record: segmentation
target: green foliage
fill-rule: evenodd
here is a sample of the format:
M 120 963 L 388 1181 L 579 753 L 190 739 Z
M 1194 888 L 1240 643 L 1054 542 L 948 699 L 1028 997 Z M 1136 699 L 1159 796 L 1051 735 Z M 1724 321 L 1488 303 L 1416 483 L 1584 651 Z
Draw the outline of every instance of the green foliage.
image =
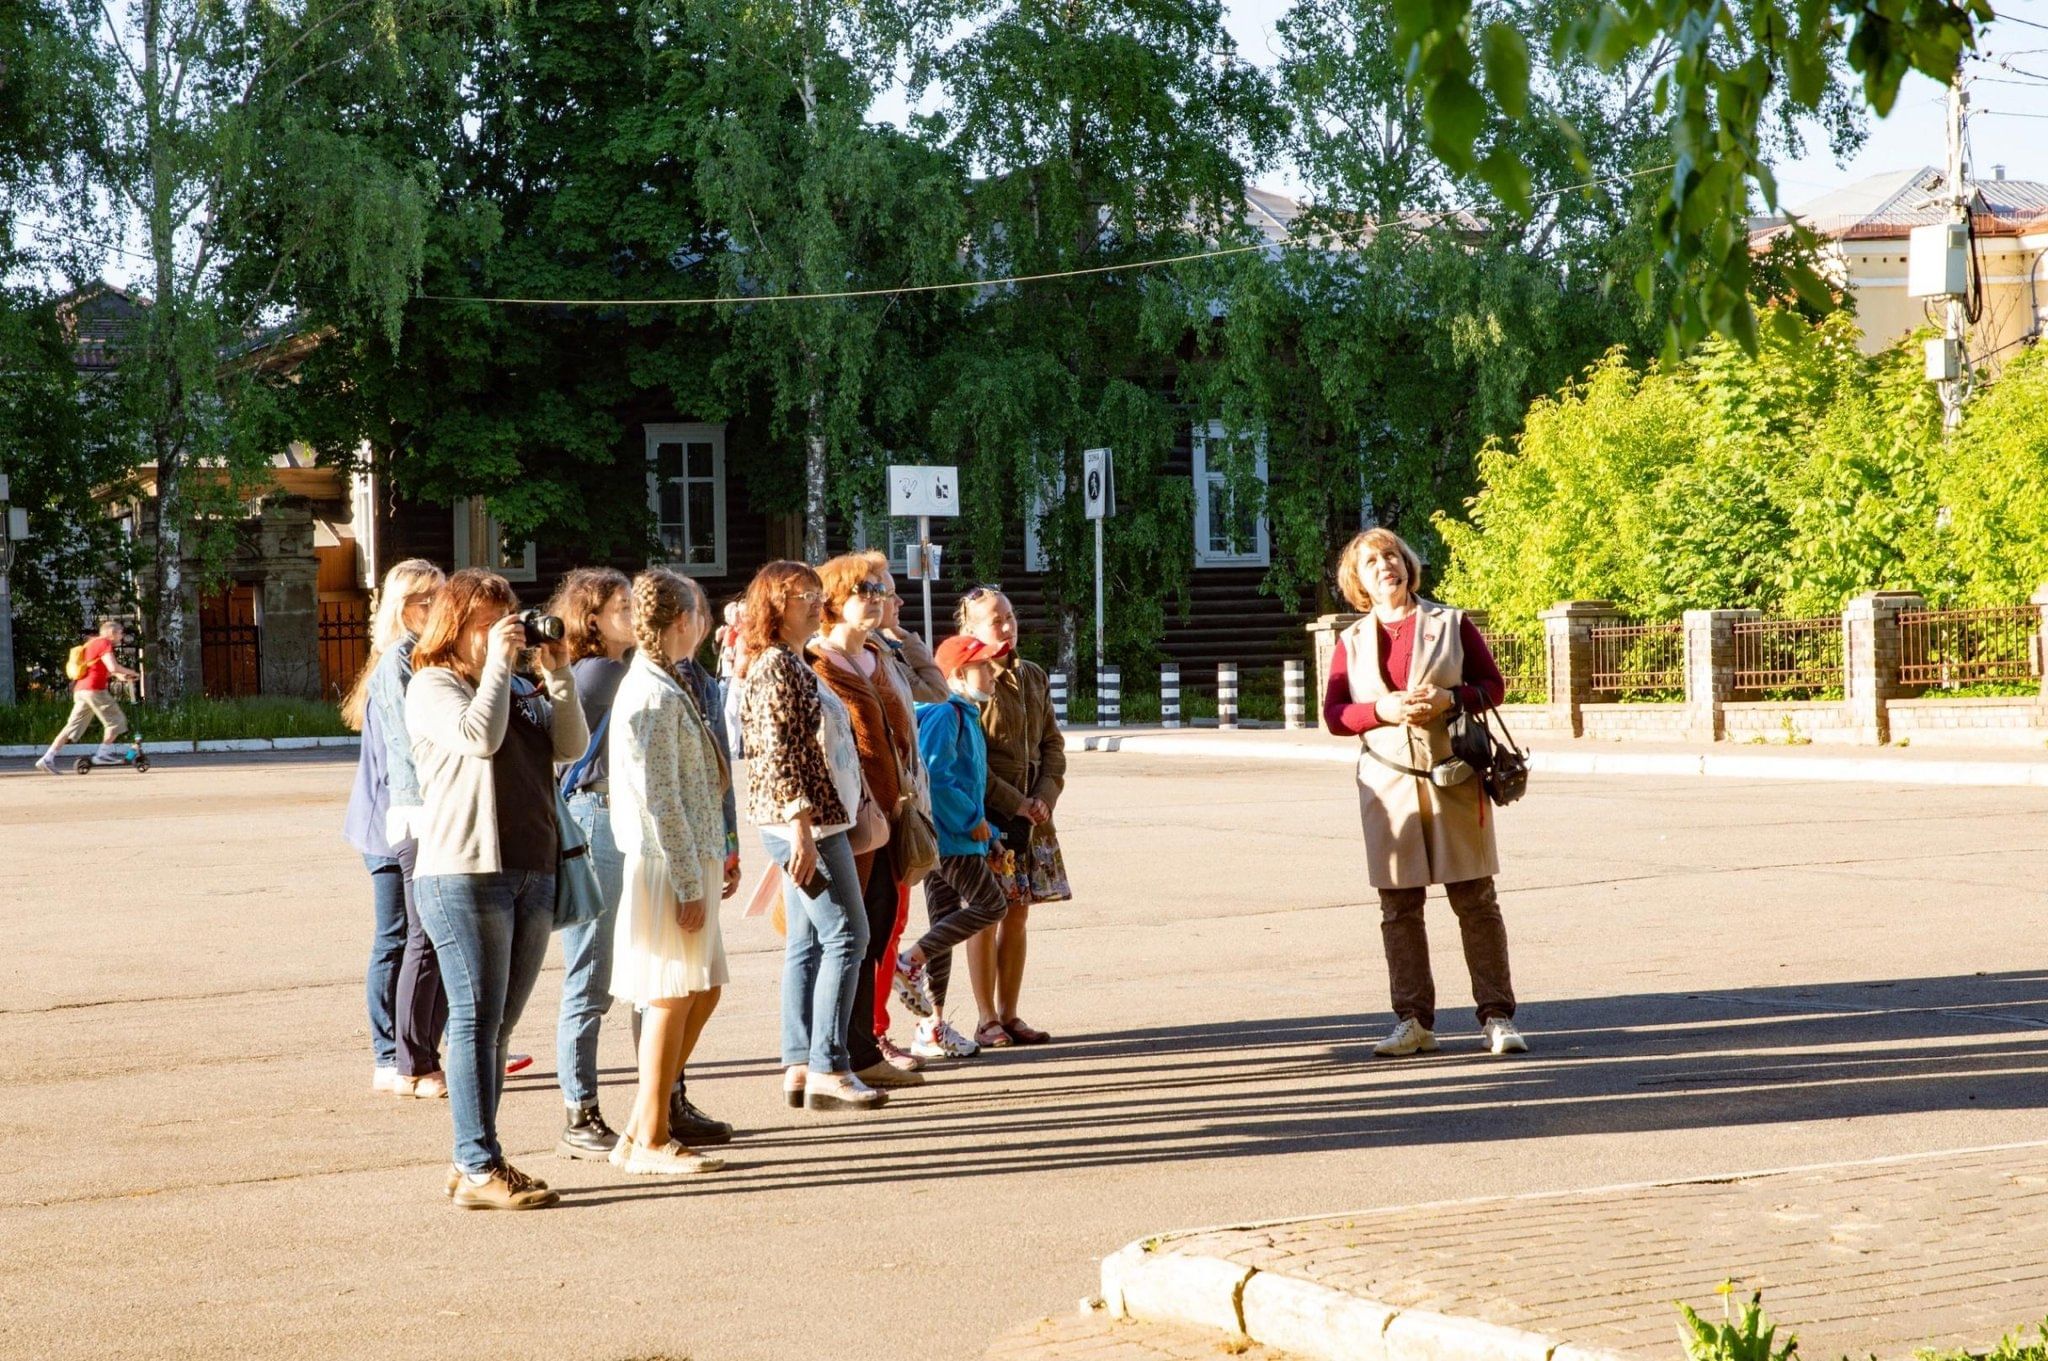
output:
M 1917 588 L 1939 602 L 1956 594 L 1955 568 L 1980 576 L 1940 540 L 1942 477 L 1962 488 L 1940 448 L 1940 414 L 1910 341 L 1874 360 L 1859 354 L 1851 320 L 1838 314 L 1815 323 L 1798 318 L 1767 328 L 1754 355 L 1716 338 L 1686 365 L 1638 368 L 1616 352 L 1555 395 L 1535 402 L 1519 436 L 1491 445 L 1480 457 L 1481 491 L 1468 502 L 1468 518 L 1436 521 L 1453 557 L 1444 592 L 1462 603 L 1490 609 L 1502 626 L 1527 627 L 1541 610 L 1564 598 L 1613 599 L 1632 615 L 1668 619 L 1688 608 L 1749 607 L 1793 618 L 1835 612 L 1854 594 L 1874 589 Z M 2003 604 L 2027 597 L 2008 575 L 1987 589 Z M 1993 390 L 2036 382 L 2018 365 Z
M 1927 568 L 1930 577 L 1946 566 L 1954 575 L 1940 586 L 1966 605 L 2008 604 L 2025 600 L 2048 579 L 2048 355 L 2036 348 L 2027 350 L 1966 408 L 1963 422 L 1938 465 L 1938 500 L 1948 513 Z
M 1761 1306 L 1761 1291 L 1754 1294 L 1737 1315 L 1731 1282 L 1724 1282 L 1717 1292 L 1723 1297 L 1724 1320 L 1708 1324 L 1690 1305 L 1677 1304 L 1681 1316 L 1680 1339 L 1690 1361 L 1792 1361 L 1797 1353 L 1797 1338 L 1789 1334 L 1782 1346 L 1776 1345 L 1777 1326 L 1769 1323 Z
M 1550 59 L 1559 68 L 1593 65 L 1612 72 L 1647 57 L 1654 77 L 1654 109 L 1668 135 L 1672 167 L 1655 203 L 1651 231 L 1662 269 L 1683 286 L 1661 291 L 1657 268 L 1644 264 L 1637 283 L 1646 300 L 1663 291 L 1668 357 L 1717 332 L 1753 353 L 1760 340 L 1744 221 L 1753 187 L 1775 209 L 1777 188 L 1769 166 L 1772 122 L 1842 110 L 1850 97 L 1838 75 L 1842 66 L 1861 82 L 1861 99 L 1880 116 L 1889 112 L 1905 75 L 1916 70 L 1945 85 L 1993 12 L 1987 0 L 1771 0 L 1737 7 L 1711 0 L 1610 0 L 1583 6 L 1551 32 Z M 1507 147 L 1487 142 L 1498 121 L 1557 124 L 1571 140 L 1597 134 L 1598 123 L 1532 94 L 1529 68 L 1481 0 L 1392 0 L 1396 26 L 1391 48 L 1421 106 L 1427 145 L 1454 174 L 1479 176 L 1509 209 L 1525 214 L 1534 206 L 1528 165 Z M 1802 297 L 1821 298 L 1826 286 L 1803 265 L 1797 271 Z
M 192 697 L 171 703 L 123 705 L 132 727 L 147 744 L 178 741 L 349 735 L 334 705 L 315 701 L 270 697 L 227 699 Z M 67 694 L 27 698 L 17 705 L 0 707 L 0 745 L 47 744 L 64 725 L 72 704 Z M 96 729 L 88 734 L 88 740 L 97 740 Z

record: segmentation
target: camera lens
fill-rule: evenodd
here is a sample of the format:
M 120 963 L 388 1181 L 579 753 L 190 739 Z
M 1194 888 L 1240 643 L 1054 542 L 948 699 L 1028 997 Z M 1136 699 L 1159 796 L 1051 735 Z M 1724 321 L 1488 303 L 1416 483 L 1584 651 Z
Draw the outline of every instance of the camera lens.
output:
M 528 646 L 537 646 L 562 640 L 565 632 L 563 621 L 558 617 L 535 610 L 528 610 L 519 615 L 525 634 L 525 640 Z

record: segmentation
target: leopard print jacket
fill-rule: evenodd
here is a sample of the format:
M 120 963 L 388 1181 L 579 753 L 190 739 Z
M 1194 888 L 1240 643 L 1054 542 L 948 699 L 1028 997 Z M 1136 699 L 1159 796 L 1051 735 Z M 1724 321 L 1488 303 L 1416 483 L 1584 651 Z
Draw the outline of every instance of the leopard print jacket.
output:
M 816 826 L 844 825 L 853 820 L 837 789 L 823 743 L 824 711 L 817 676 L 791 650 L 778 645 L 755 657 L 742 683 L 741 722 L 748 762 L 749 817 L 757 825 L 775 826 L 789 823 L 801 812 L 810 811 Z

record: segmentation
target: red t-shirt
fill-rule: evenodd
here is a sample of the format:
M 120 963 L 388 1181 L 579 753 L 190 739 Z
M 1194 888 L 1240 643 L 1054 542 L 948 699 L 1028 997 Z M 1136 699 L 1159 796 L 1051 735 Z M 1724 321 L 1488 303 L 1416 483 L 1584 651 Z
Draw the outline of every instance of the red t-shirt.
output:
M 88 665 L 74 686 L 74 691 L 106 690 L 111 676 L 105 660 L 113 650 L 113 643 L 105 637 L 96 637 L 85 644 L 83 659 Z

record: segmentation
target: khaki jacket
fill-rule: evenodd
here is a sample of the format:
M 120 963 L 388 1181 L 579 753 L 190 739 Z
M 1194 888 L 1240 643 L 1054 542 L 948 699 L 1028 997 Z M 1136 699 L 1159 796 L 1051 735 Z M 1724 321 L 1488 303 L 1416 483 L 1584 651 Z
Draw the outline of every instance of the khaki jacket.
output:
M 982 725 L 987 738 L 989 772 L 987 806 L 998 818 L 1015 818 L 1026 798 L 1037 798 L 1053 809 L 1062 791 L 1066 766 L 1064 741 L 1054 717 L 1048 678 L 1041 667 L 1012 653 L 997 661 L 992 700 L 981 706 Z
M 1496 841 L 1481 781 L 1475 777 L 1445 789 L 1395 770 L 1373 757 L 1373 752 L 1401 766 L 1424 771 L 1450 756 L 1448 712 L 1423 727 L 1381 726 L 1364 733 L 1357 771 L 1369 880 L 1375 888 L 1408 888 L 1460 882 L 1492 876 L 1498 872 Z M 1428 681 L 1447 689 L 1464 682 L 1464 654 L 1460 634 L 1462 612 L 1428 601 L 1418 601 L 1419 618 L 1408 679 L 1410 687 Z M 1372 704 L 1390 692 L 1381 670 L 1373 615 L 1368 614 L 1340 635 L 1353 703 Z

